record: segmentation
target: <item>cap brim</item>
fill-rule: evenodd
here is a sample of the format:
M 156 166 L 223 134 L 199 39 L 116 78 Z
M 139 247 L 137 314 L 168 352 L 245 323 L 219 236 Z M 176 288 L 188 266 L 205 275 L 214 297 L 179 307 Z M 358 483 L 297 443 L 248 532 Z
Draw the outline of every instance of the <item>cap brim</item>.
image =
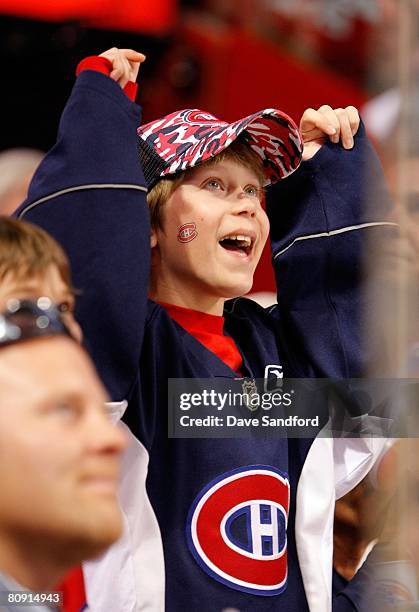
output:
M 149 186 L 165 176 L 174 175 L 200 164 L 219 154 L 240 137 L 260 159 L 264 168 L 267 185 L 286 177 L 296 170 L 301 162 L 303 146 L 302 139 L 297 126 L 291 118 L 280 110 L 269 108 L 255 113 L 230 124 L 220 120 L 210 114 L 198 109 L 187 109 L 173 113 L 162 119 L 140 127 L 138 131 L 141 143 L 140 152 L 150 172 Z
M 250 116 L 239 122 L 242 136 L 250 147 L 262 160 L 268 185 L 272 183 L 287 177 L 299 167 L 302 158 L 303 144 L 299 129 L 291 118 L 281 111 L 274 109 L 267 109 Z

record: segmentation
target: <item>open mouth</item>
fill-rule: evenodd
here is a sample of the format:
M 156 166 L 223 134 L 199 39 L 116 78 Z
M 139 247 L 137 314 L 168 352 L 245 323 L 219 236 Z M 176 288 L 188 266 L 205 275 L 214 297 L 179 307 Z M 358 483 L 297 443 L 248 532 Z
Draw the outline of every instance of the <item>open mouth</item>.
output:
M 228 235 L 219 241 L 220 246 L 226 250 L 244 254 L 244 255 L 248 256 L 252 251 L 255 239 L 250 236 L 246 235 Z

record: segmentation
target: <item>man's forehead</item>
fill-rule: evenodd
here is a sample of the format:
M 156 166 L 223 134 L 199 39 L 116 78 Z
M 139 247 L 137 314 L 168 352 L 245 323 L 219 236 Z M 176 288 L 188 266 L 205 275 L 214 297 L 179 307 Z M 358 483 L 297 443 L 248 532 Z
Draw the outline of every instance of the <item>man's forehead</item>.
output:
M 83 390 L 87 379 L 94 388 L 94 381 L 87 361 L 84 357 L 82 349 L 72 340 L 63 336 L 36 338 L 0 348 L 0 394 L 6 401 L 8 393 L 22 396 L 29 393 L 35 398 L 40 398 L 49 392 L 68 389 Z

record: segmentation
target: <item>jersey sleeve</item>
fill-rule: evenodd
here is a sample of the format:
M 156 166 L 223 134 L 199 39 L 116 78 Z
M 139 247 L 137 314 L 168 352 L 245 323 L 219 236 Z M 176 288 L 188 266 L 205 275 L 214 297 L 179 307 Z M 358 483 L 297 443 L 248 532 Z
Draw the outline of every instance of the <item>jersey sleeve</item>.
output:
M 363 345 L 362 321 L 370 319 L 373 306 L 365 282 L 366 261 L 374 242 L 385 240 L 397 232 L 397 225 L 388 220 L 392 205 L 385 183 L 380 163 L 361 124 L 353 150 L 346 150 L 340 145 L 326 143 L 312 159 L 304 162 L 294 174 L 273 186 L 267 193 L 267 209 L 271 225 L 271 245 L 278 295 L 278 306 L 271 311 L 279 333 L 279 342 L 289 374 L 296 376 L 355 377 L 364 374 L 368 359 L 368 352 Z
M 78 77 L 61 119 L 56 144 L 47 155 L 34 176 L 27 199 L 17 212 L 18 217 L 44 227 L 63 247 L 70 258 L 73 284 L 80 293 L 77 299 L 76 316 L 82 327 L 87 345 L 100 375 L 113 400 L 121 400 L 128 397 L 137 377 L 146 311 L 150 261 L 150 226 L 145 183 L 139 161 L 136 129 L 140 123 L 140 108 L 128 99 L 117 83 L 103 74 L 86 69 Z

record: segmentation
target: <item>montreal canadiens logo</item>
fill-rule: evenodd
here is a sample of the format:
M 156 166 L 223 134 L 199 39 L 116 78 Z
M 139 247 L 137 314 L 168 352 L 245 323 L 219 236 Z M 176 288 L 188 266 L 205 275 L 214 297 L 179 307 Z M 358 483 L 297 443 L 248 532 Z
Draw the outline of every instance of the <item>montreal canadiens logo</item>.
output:
M 179 228 L 177 238 L 179 242 L 184 243 L 190 242 L 192 240 L 198 235 L 196 228 L 196 224 L 192 222 L 181 225 Z
M 201 127 L 203 123 L 207 123 L 213 127 L 223 127 L 229 125 L 225 122 L 219 120 L 212 115 L 208 113 L 203 112 L 197 109 L 188 111 L 182 116 L 184 120 L 191 124 L 195 124 Z
M 225 473 L 209 484 L 196 498 L 190 510 L 187 523 L 187 537 L 189 548 L 195 559 L 204 571 L 216 580 L 234 589 L 262 596 L 271 596 L 280 594 L 286 588 L 287 574 L 287 545 L 286 532 L 289 507 L 289 483 L 287 475 L 269 466 L 249 466 Z

